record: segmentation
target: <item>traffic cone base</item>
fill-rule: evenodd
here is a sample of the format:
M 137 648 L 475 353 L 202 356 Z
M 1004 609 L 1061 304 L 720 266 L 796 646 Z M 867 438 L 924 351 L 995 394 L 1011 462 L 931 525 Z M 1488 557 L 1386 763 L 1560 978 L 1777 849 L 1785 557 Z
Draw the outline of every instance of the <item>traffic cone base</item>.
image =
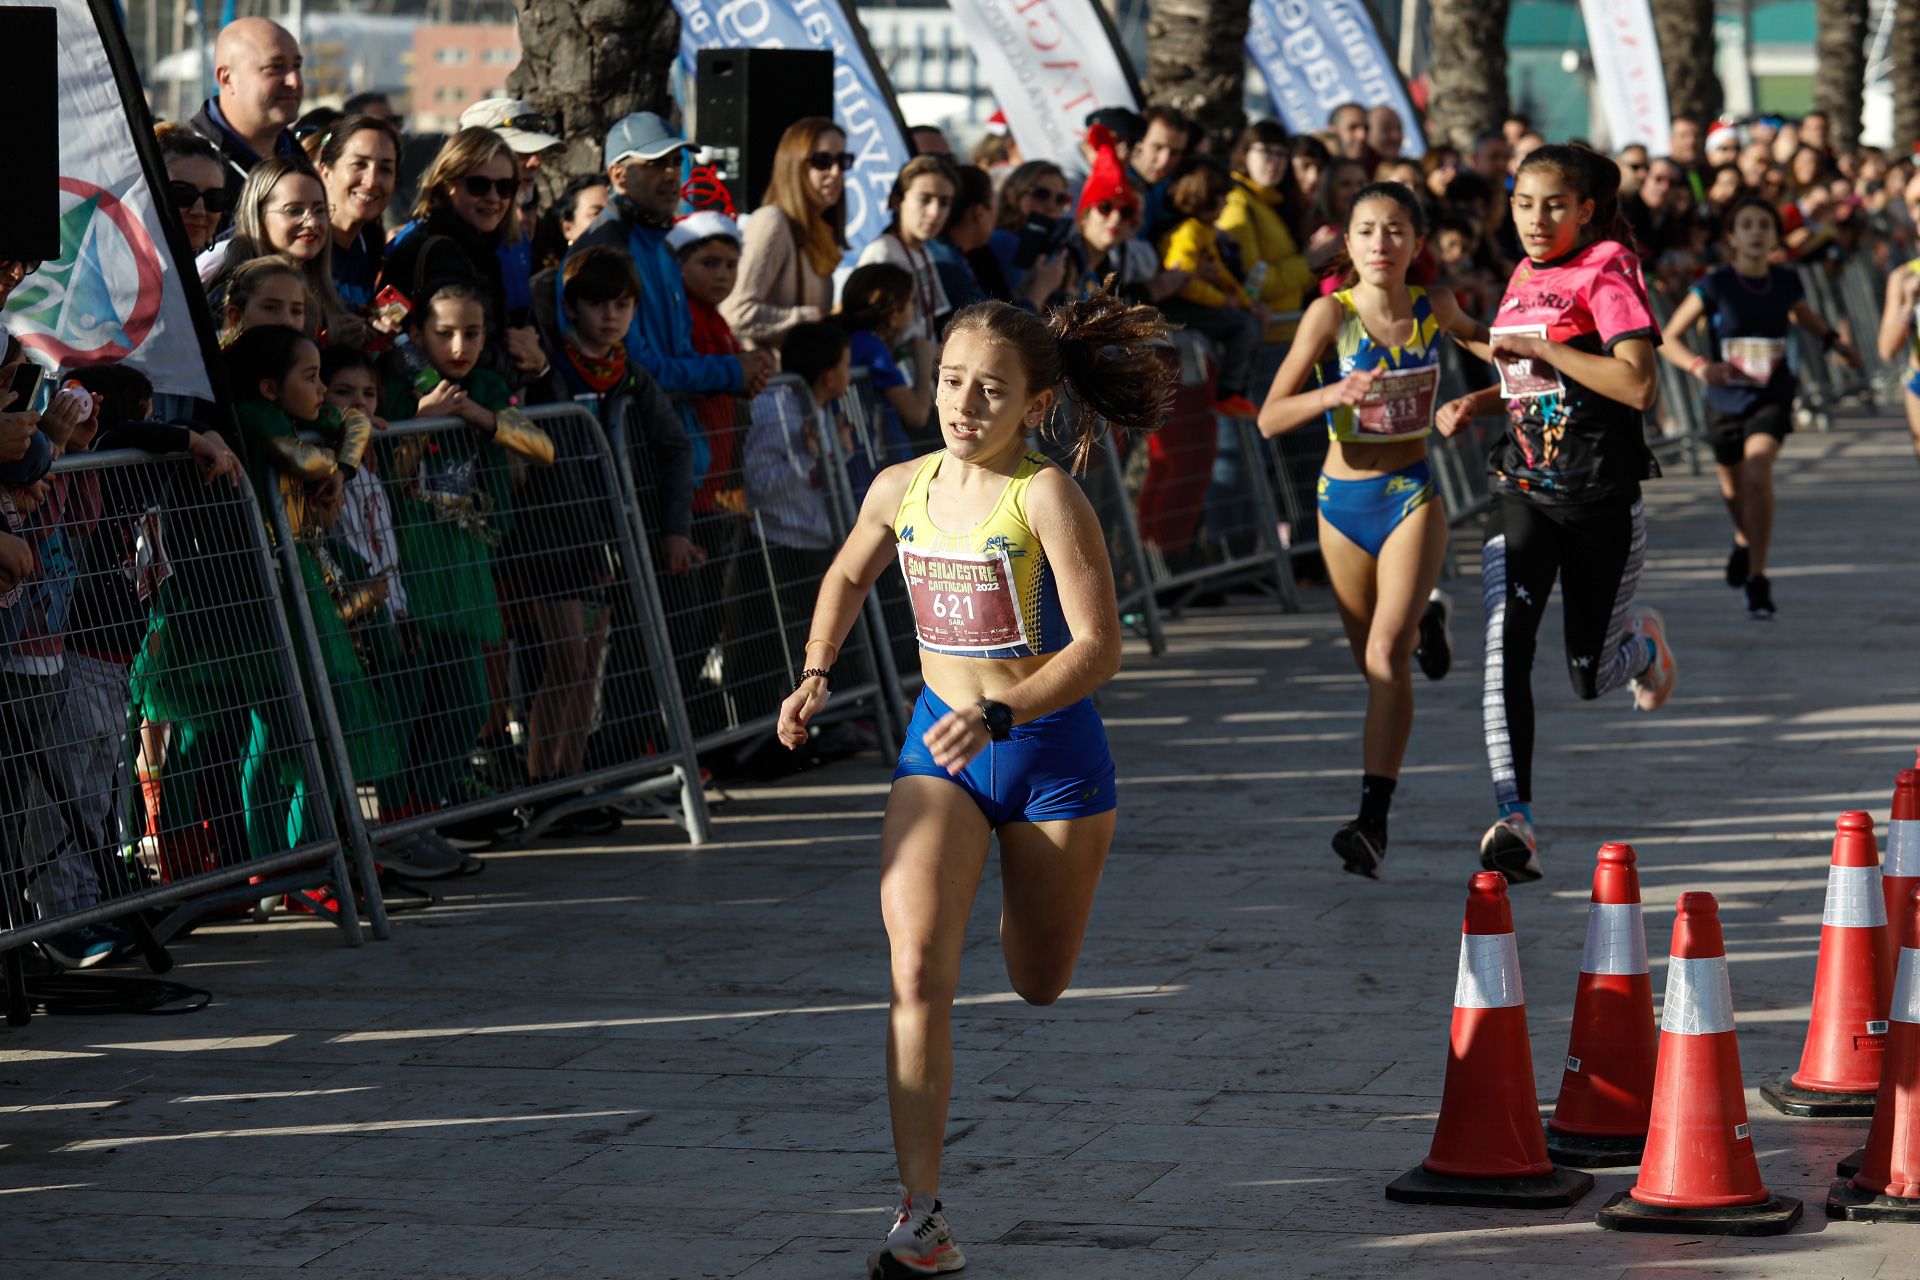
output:
M 1636 1166 L 1641 1162 L 1646 1142 L 1646 1134 L 1612 1136 L 1571 1133 L 1556 1130 L 1549 1120 L 1545 1129 L 1548 1156 L 1557 1164 L 1587 1169 Z
M 1797 1087 L 1789 1079 L 1760 1086 L 1759 1091 L 1763 1099 L 1784 1114 L 1797 1117 L 1869 1117 L 1874 1113 L 1876 1092 L 1840 1093 L 1810 1090 Z
M 1877 1194 L 1869 1190 L 1855 1187 L 1847 1177 L 1832 1182 L 1826 1205 L 1826 1215 L 1831 1218 L 1863 1222 L 1920 1222 L 1920 1200 L 1898 1198 Z
M 1849 1179 L 1858 1173 L 1864 1162 L 1865 1156 L 1865 1147 L 1863 1146 L 1836 1162 L 1835 1171 L 1840 1179 Z
M 1399 1203 L 1524 1208 L 1565 1208 L 1574 1205 L 1595 1186 L 1590 1174 L 1556 1166 L 1547 1174 L 1507 1178 L 1463 1176 L 1433 1173 L 1418 1165 L 1388 1185 L 1385 1198 Z
M 1679 1208 L 1650 1205 L 1634 1200 L 1628 1191 L 1616 1194 L 1596 1215 L 1596 1222 L 1601 1228 L 1618 1231 L 1698 1235 L 1703 1234 L 1754 1236 L 1785 1234 L 1801 1219 L 1804 1204 L 1796 1199 L 1774 1195 L 1762 1204 L 1704 1208 Z

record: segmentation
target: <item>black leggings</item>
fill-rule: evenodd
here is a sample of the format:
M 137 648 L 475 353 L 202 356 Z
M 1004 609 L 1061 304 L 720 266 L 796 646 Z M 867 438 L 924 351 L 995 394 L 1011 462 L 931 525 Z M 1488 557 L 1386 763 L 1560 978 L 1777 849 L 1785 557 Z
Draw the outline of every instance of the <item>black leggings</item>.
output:
M 1557 574 L 1561 579 L 1567 665 L 1575 693 L 1583 700 L 1593 700 L 1620 687 L 1647 667 L 1645 644 L 1628 634 L 1627 617 L 1644 559 L 1646 534 L 1640 501 L 1573 508 L 1548 508 L 1501 489 L 1493 494 L 1483 558 L 1483 599 L 1486 629 L 1483 708 L 1484 735 L 1498 803 L 1530 803 L 1534 721 L 1530 678 L 1537 636 Z

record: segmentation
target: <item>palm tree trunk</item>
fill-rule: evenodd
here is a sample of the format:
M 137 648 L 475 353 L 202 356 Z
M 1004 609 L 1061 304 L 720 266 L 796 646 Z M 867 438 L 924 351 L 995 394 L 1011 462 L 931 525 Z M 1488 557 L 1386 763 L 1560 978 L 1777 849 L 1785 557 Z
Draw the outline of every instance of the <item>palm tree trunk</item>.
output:
M 1831 145 L 1838 154 L 1856 147 L 1862 118 L 1867 28 L 1867 0 L 1817 0 L 1816 71 L 1813 107 L 1828 114 L 1831 128 Z
M 1226 156 L 1246 121 L 1242 103 L 1246 61 L 1245 41 L 1250 21 L 1250 0 L 1153 0 L 1146 23 L 1148 58 L 1146 92 L 1151 102 L 1176 108 L 1194 120 L 1215 155 Z
M 1896 156 L 1907 156 L 1920 140 L 1920 0 L 1897 0 L 1889 45 L 1894 115 L 1892 153 Z
M 1509 110 L 1506 47 L 1509 0 L 1432 0 L 1431 102 L 1428 115 L 1428 137 L 1465 150 L 1480 134 L 1498 132 Z
M 1714 65 L 1713 5 L 1707 0 L 1653 0 L 1651 11 L 1665 73 L 1671 115 L 1688 116 L 1704 125 L 1720 116 L 1723 103 L 1722 89 Z
M 611 125 L 632 112 L 649 109 L 667 117 L 671 110 L 669 72 L 678 51 L 680 22 L 672 0 L 517 0 L 522 59 L 508 79 L 508 92 L 559 120 L 565 150 L 545 160 L 542 171 L 543 199 L 552 199 L 569 179 L 602 170 L 604 138 Z

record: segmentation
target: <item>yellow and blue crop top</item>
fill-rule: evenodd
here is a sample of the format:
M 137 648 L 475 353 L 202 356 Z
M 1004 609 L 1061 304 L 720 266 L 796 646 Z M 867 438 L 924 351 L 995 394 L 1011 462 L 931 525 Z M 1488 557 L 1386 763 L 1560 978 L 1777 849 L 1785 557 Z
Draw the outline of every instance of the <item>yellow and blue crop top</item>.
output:
M 922 647 L 936 652 L 995 659 L 1033 656 L 1058 651 L 1071 640 L 1056 586 L 1053 569 L 1026 516 L 1027 492 L 1034 477 L 1051 465 L 1040 453 L 1026 453 L 988 516 L 966 532 L 950 532 L 937 527 L 928 508 L 928 489 L 947 454 L 940 450 L 919 464 L 894 520 L 900 562 Z
M 1413 331 L 1405 346 L 1389 347 L 1374 340 L 1368 332 L 1354 302 L 1351 287 L 1331 294 L 1343 309 L 1343 321 L 1336 339 L 1337 374 L 1321 376 L 1323 385 L 1362 370 L 1402 370 L 1438 366 L 1438 325 L 1426 289 L 1409 285 Z M 1431 414 L 1424 414 L 1425 422 L 1416 428 L 1390 433 L 1361 430 L 1352 406 L 1340 405 L 1326 412 L 1330 440 L 1341 442 L 1386 443 L 1425 438 L 1432 430 Z

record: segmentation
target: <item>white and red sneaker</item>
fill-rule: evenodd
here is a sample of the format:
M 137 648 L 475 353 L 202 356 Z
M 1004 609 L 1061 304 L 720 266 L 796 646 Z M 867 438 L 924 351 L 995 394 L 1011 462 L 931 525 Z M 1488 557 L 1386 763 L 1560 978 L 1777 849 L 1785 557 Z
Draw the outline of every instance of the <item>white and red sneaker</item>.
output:
M 1629 620 L 1630 633 L 1651 642 L 1655 649 L 1653 660 L 1646 671 L 1631 680 L 1631 685 L 1637 709 L 1644 711 L 1658 710 L 1668 700 L 1677 682 L 1677 665 L 1666 635 L 1663 616 L 1658 609 L 1648 605 L 1635 605 Z
M 966 1266 L 964 1257 L 956 1243 L 940 1202 L 931 1195 L 908 1196 L 902 1188 L 901 1203 L 886 1241 L 868 1260 L 869 1280 L 892 1280 L 957 1272 Z

